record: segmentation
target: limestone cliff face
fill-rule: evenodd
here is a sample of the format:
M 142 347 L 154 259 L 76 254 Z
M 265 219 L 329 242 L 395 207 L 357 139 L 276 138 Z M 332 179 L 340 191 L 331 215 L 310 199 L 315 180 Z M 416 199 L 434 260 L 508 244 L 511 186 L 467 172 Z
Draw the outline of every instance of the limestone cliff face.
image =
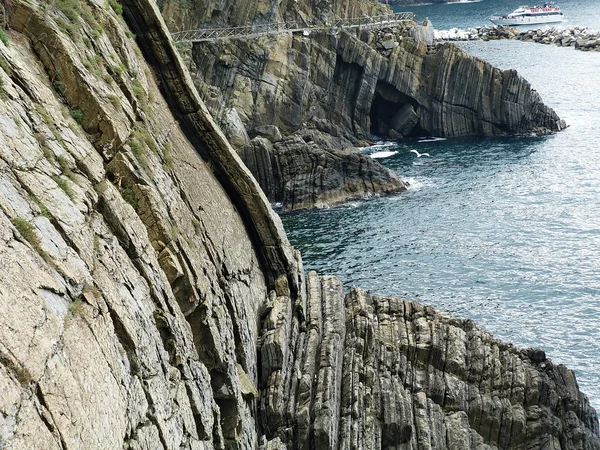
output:
M 289 245 L 278 220 L 258 186 L 208 114 L 170 40 L 156 6 L 146 0 L 127 0 L 113 8 L 98 3 L 51 4 L 14 0 L 6 5 L 8 45 L 0 42 L 0 400 L 0 449 L 124 449 L 407 448 L 418 446 L 461 448 L 600 448 L 596 416 L 567 368 L 552 365 L 541 352 L 521 352 L 498 342 L 472 325 L 398 299 L 373 298 L 355 289 L 344 298 L 341 283 L 334 277 L 303 276 L 300 258 Z
M 273 174 L 272 166 L 283 166 L 282 173 L 291 172 L 276 145 L 272 151 L 259 142 L 249 143 L 250 138 L 260 133 L 255 130 L 268 126 L 276 126 L 283 136 L 309 136 L 321 151 L 360 145 L 375 135 L 398 139 L 405 137 L 434 136 L 452 137 L 473 135 L 488 136 L 525 133 L 547 133 L 560 130 L 566 126 L 552 110 L 545 105 L 535 90 L 514 71 L 501 71 L 449 44 L 433 46 L 431 24 L 420 25 L 408 22 L 401 25 L 377 30 L 312 32 L 307 35 L 300 33 L 195 43 L 191 55 L 196 84 L 211 113 L 219 118 L 229 137 L 241 149 L 240 154 L 272 201 L 283 202 L 286 207 L 292 207 L 285 196 L 273 196 L 272 192 L 297 187 L 294 197 L 299 199 L 298 205 L 314 206 L 325 201 L 329 189 L 351 195 L 351 188 L 343 183 L 330 187 L 315 183 L 301 183 L 301 179 L 310 179 L 314 166 L 301 162 L 292 169 L 298 176 L 285 178 L 275 173 L 269 179 L 280 187 L 273 191 L 260 174 Z M 382 181 L 382 189 L 375 188 L 372 193 L 398 191 L 398 183 L 377 163 L 371 163 L 378 179 Z M 329 179 L 361 179 L 362 173 L 349 169 L 333 172 Z M 315 149 L 306 146 L 295 153 L 299 162 Z M 269 161 L 269 165 L 256 166 L 262 161 Z M 371 180 L 363 178 L 367 186 Z M 320 142 L 313 138 L 318 133 Z
M 388 7 L 374 0 L 216 0 L 190 1 L 172 0 L 160 0 L 158 3 L 167 24 L 172 29 L 194 29 L 204 26 L 242 26 L 261 23 L 294 20 L 307 23 L 324 22 L 333 18 L 373 16 L 390 12 Z
M 513 71 L 501 71 L 449 44 L 428 48 L 425 42 L 411 37 L 420 34 L 423 27 L 414 24 L 391 29 L 361 33 L 357 36 L 348 32 L 314 34 L 310 36 L 289 35 L 253 40 L 225 41 L 195 44 L 193 52 L 200 84 L 214 87 L 203 89 L 210 105 L 210 96 L 220 98 L 218 104 L 236 108 L 249 129 L 267 123 L 276 125 L 286 134 L 308 126 L 351 141 L 370 138 L 371 134 L 387 135 L 394 129 L 393 137 L 432 135 L 450 137 L 470 135 L 494 136 L 508 133 L 547 132 L 559 130 L 564 126 L 554 112 L 544 104 L 528 82 Z

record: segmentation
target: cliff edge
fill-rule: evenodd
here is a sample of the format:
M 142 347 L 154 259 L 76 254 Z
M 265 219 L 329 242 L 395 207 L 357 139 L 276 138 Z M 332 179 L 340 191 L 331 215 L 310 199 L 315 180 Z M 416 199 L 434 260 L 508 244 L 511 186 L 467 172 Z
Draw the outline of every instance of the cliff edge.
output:
M 577 386 L 572 372 L 547 360 L 542 352 L 520 351 L 492 339 L 473 325 L 402 300 L 373 297 L 357 289 L 345 295 L 336 277 L 304 276 L 299 255 L 294 252 L 261 190 L 204 107 L 174 47 L 156 5 L 146 0 L 103 3 L 63 2 L 51 3 L 13 0 L 4 4 L 9 29 L 0 43 L 0 391 L 0 449 L 208 449 L 303 448 L 414 448 L 600 448 L 597 416 Z
M 190 68 L 199 91 L 211 114 L 217 118 L 224 131 L 271 201 L 282 203 L 284 208 L 295 209 L 334 203 L 362 195 L 403 191 L 402 183 L 378 163 L 350 147 L 360 146 L 377 137 L 396 140 L 429 136 L 453 137 L 464 136 L 498 136 L 510 134 L 545 134 L 561 130 L 566 126 L 551 108 L 546 106 L 531 85 L 514 71 L 502 71 L 450 44 L 434 45 L 431 23 L 420 24 L 408 20 L 376 27 L 308 29 L 303 31 L 196 42 L 188 49 Z M 329 24 L 337 17 L 348 18 L 380 14 L 386 6 L 370 1 L 351 2 L 333 1 L 319 3 L 263 1 L 258 5 L 221 10 L 211 18 L 199 13 L 178 22 L 180 2 L 172 1 L 164 4 L 163 13 L 173 28 L 231 27 L 239 24 L 239 14 L 243 11 L 247 26 L 294 19 L 299 27 Z M 207 2 L 196 2 L 193 11 L 201 11 Z M 234 0 L 226 5 L 238 5 Z

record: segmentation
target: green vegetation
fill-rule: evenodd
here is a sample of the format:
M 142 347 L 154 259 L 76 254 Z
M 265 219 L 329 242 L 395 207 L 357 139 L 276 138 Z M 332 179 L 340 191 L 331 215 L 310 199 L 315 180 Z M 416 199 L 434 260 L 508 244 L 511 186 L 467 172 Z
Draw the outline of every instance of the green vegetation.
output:
M 146 94 L 145 90 L 144 89 L 139 80 L 135 80 L 133 86 L 133 92 L 135 96 L 139 100 L 145 100 Z
M 83 121 L 84 115 L 83 111 L 79 109 L 75 109 L 71 111 L 71 115 L 74 120 L 79 124 L 81 125 Z
M 57 161 L 64 175 L 66 176 L 74 182 L 76 182 L 76 178 L 75 173 L 71 170 L 68 159 L 63 156 L 57 156 Z
M 102 25 L 98 24 L 96 28 L 92 30 L 92 32 L 91 33 L 94 38 L 98 38 L 100 35 L 104 33 L 104 27 L 103 29 Z
M 101 292 L 100 291 L 97 287 L 92 284 L 85 284 L 83 288 L 82 293 L 85 294 L 90 294 L 95 297 L 99 297 L 101 296 Z
M 47 208 L 39 199 L 35 194 L 31 193 L 29 195 L 29 199 L 38 206 L 42 215 L 47 218 L 50 219 L 53 217 Z
M 179 236 L 180 232 L 179 228 L 177 225 L 173 225 L 171 228 L 171 239 L 173 240 L 177 240 Z
M 65 92 L 65 86 L 63 82 L 57 79 L 55 79 L 52 81 L 52 85 L 54 89 L 59 95 L 64 96 Z
M 42 248 L 40 239 L 37 234 L 33 225 L 26 220 L 21 218 L 12 218 L 11 221 L 13 225 L 21 235 L 37 252 L 40 256 L 46 260 L 48 257 L 46 253 Z
M 22 386 L 26 386 L 33 382 L 33 378 L 31 374 L 27 368 L 21 366 L 9 357 L 0 354 L 0 364 L 6 368 L 9 372 L 13 374 L 16 379 Z
M 130 188 L 124 188 L 121 192 L 123 199 L 131 205 L 134 209 L 134 210 L 138 211 L 139 205 L 136 197 L 134 191 Z
M 52 177 L 56 184 L 64 191 L 67 196 L 73 200 L 74 200 L 74 193 L 69 184 L 67 180 L 59 176 L 55 176 L 53 177 Z
M 3 29 L 0 28 L 0 41 L 3 42 L 4 45 L 8 47 L 9 45 L 9 41 L 8 37 Z
M 82 310 L 83 303 L 80 297 L 79 297 L 70 303 L 68 307 L 68 311 L 73 315 L 80 314 Z
M 152 137 L 149 133 L 146 128 L 137 126 L 134 132 L 134 136 L 144 142 L 153 152 L 157 153 L 158 149 L 156 143 Z
M 172 147 L 171 143 L 167 141 L 164 145 L 163 152 L 163 159 L 164 163 L 163 168 L 166 171 L 173 168 L 173 162 L 174 164 L 173 158 Z
M 82 2 L 75 0 L 55 0 L 55 5 L 70 21 L 74 23 L 78 22 L 82 11 L 81 4 L 82 6 Z
M 121 4 L 116 0 L 108 0 L 108 2 L 110 6 L 114 11 L 116 14 L 121 15 L 122 15 L 123 11 L 123 8 Z
M 118 96 L 113 94 L 109 94 L 107 97 L 108 99 L 114 107 L 118 109 L 122 106 L 121 102 L 121 98 Z
M 43 120 L 50 129 L 54 136 L 56 140 L 62 144 L 63 142 L 62 136 L 61 136 L 59 131 L 56 127 L 52 119 L 49 114 L 40 104 L 36 104 L 35 106 L 37 113 L 41 116 Z
M 13 75 L 12 74 L 12 70 L 8 62 L 5 58 L 5 57 L 0 55 L 0 68 L 9 76 Z

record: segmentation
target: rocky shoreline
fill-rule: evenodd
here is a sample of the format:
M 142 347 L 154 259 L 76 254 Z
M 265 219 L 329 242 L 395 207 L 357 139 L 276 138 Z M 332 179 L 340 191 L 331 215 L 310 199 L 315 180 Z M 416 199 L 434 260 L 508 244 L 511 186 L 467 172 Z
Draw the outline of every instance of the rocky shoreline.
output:
M 577 385 L 573 372 L 548 360 L 543 351 L 522 351 L 495 339 L 471 323 L 422 305 L 353 289 L 347 292 L 337 277 L 304 272 L 301 257 L 289 244 L 280 220 L 201 99 L 154 1 L 126 0 L 109 5 L 75 2 L 81 10 L 66 16 L 64 3 L 42 9 L 27 0 L 6 1 L 7 43 L 0 39 L 0 393 L 0 448 L 16 450 L 172 450 L 255 450 L 436 448 L 473 449 L 540 448 L 600 450 L 597 414 Z M 449 59 L 460 57 L 455 46 L 442 45 L 428 63 L 446 72 L 453 68 Z M 500 73 L 469 59 L 489 75 L 526 91 L 528 86 L 512 72 Z M 349 39 L 341 46 L 346 63 L 358 65 L 357 40 Z M 261 129 L 263 139 L 279 142 L 274 129 Z M 408 57 L 406 43 L 395 47 L 391 55 Z M 376 49 L 366 55 L 380 63 Z M 245 12 L 232 0 L 231 10 Z
M 600 32 L 584 27 L 555 27 L 525 30 L 521 31 L 517 29 L 503 26 L 484 26 L 465 29 L 435 30 L 434 33 L 435 42 L 485 40 L 483 41 L 508 39 L 519 40 L 526 42 L 534 42 L 544 44 L 551 44 L 564 47 L 572 47 L 578 50 L 585 51 L 600 51 Z
M 359 197 L 404 191 L 403 183 L 380 164 L 351 148 L 363 146 L 374 136 L 396 139 L 425 136 L 457 137 L 462 136 L 498 136 L 508 134 L 545 134 L 561 130 L 566 126 L 531 88 L 528 82 L 512 71 L 501 71 L 451 45 L 437 45 L 434 41 L 434 29 L 429 21 L 420 24 L 408 22 L 378 29 L 315 31 L 307 35 L 296 33 L 234 41 L 201 42 L 194 45 L 188 61 L 201 95 L 209 110 L 219 121 L 227 137 L 258 181 L 272 203 L 281 203 L 284 209 L 301 209 L 342 202 Z

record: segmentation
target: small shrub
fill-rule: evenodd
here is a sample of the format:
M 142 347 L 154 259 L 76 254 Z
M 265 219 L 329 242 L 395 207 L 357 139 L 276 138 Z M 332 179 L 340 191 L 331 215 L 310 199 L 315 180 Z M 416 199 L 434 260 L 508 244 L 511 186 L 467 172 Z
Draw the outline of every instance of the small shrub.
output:
M 63 143 L 62 137 L 60 133 L 49 114 L 40 104 L 36 104 L 35 107 L 37 112 L 42 118 L 44 122 L 50 129 L 53 135 L 58 142 Z
M 144 89 L 139 80 L 135 80 L 134 83 L 133 88 L 133 92 L 136 98 L 140 100 L 146 99 L 145 98 L 146 94 Z
M 82 12 L 81 3 L 79 0 L 55 0 L 55 6 L 73 23 L 79 22 L 79 19 Z
M 5 57 L 0 55 L 0 67 L 8 76 L 12 76 L 12 70 L 8 62 L 5 58 Z
M 125 31 L 125 35 L 129 38 L 135 39 L 136 35 L 129 30 L 127 28 Z
M 76 179 L 74 172 L 71 170 L 70 165 L 68 159 L 63 156 L 57 156 L 57 161 L 64 175 L 66 176 L 73 181 L 77 180 Z
M 84 294 L 90 294 L 95 297 L 99 297 L 101 296 L 101 292 L 100 291 L 97 287 L 92 284 L 85 284 L 82 290 L 83 295 Z
M 179 228 L 177 225 L 173 225 L 171 228 L 171 239 L 173 240 L 177 240 L 179 236 L 180 232 Z
M 62 96 L 64 96 L 65 92 L 65 86 L 63 82 L 55 79 L 52 83 L 53 87 L 56 92 Z
M 121 15 L 122 15 L 123 11 L 123 8 L 121 4 L 116 0 L 108 0 L 109 2 L 110 7 L 113 9 L 116 14 Z
M 8 47 L 9 45 L 9 39 L 4 30 L 0 28 L 0 41 L 3 42 L 4 45 Z
M 74 120 L 79 124 L 81 125 L 83 121 L 84 115 L 83 111 L 79 109 L 75 109 L 71 111 L 71 115 Z
M 139 205 L 134 193 L 132 189 L 130 188 L 126 188 L 122 190 L 122 195 L 123 199 L 133 207 L 135 211 L 138 211 Z
M 165 164 L 168 169 L 172 169 L 174 161 L 173 160 L 172 146 L 170 142 L 166 142 L 164 146 L 163 153 L 163 159 Z
M 157 144 L 147 130 L 147 129 L 143 128 L 139 128 L 135 133 L 136 137 L 145 143 L 149 149 L 156 153 L 158 152 Z
M 41 149 L 44 156 L 48 161 L 53 161 L 54 159 L 54 154 L 50 148 L 44 145 L 42 145 Z
M 50 219 L 53 217 L 47 208 L 39 199 L 35 194 L 31 193 L 29 195 L 29 199 L 38 206 L 42 215 L 47 218 Z
M 68 311 L 73 315 L 81 313 L 83 305 L 83 303 L 79 297 L 70 303 L 68 307 Z
M 119 108 L 121 107 L 121 100 L 119 96 L 112 94 L 111 94 L 107 96 L 107 97 L 113 106 L 118 109 Z
M 138 158 L 142 155 L 143 149 L 141 143 L 136 139 L 134 138 L 129 141 L 129 145 L 135 157 Z

